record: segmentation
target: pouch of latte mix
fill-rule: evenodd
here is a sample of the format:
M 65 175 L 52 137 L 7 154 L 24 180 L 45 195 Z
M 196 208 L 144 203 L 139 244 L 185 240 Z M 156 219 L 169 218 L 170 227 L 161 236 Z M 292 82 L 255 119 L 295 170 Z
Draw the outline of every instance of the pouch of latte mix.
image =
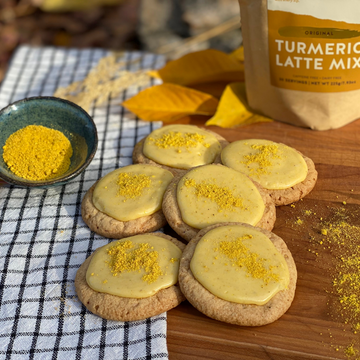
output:
M 248 101 L 251 108 L 274 119 L 295 125 L 319 130 L 336 129 L 360 117 L 360 0 L 239 0 L 242 26 L 245 63 L 245 78 Z

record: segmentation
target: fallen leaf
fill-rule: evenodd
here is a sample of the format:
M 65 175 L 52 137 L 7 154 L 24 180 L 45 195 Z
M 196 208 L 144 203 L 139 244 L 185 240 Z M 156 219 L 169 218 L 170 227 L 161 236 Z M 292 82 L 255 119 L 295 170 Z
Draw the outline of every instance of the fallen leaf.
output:
M 164 83 L 172 83 L 185 86 L 188 86 L 196 84 L 216 82 L 228 82 L 243 81 L 244 78 L 243 67 L 237 60 L 225 53 L 214 49 L 208 49 L 206 50 L 194 52 L 187 54 L 176 60 L 170 61 L 161 69 L 151 75 L 151 76 L 160 77 Z
M 147 73 L 149 76 L 157 79 L 161 79 L 161 78 L 157 70 L 148 70 Z
M 229 56 L 234 59 L 242 63 L 244 62 L 244 48 L 245 47 L 241 46 L 240 47 L 233 51 Z
M 255 113 L 250 109 L 246 99 L 245 83 L 241 82 L 235 82 L 237 83 L 232 83 L 227 86 L 221 98 L 216 112 L 214 116 L 206 122 L 206 125 L 216 125 L 221 127 L 228 128 L 260 122 L 268 122 L 273 120 L 271 119 Z
M 228 84 L 228 82 L 213 82 L 209 83 L 205 83 L 190 85 L 188 87 L 211 95 L 218 99 L 220 99 L 225 89 Z
M 136 95 L 122 103 L 123 106 L 135 114 L 141 119 L 147 121 L 158 121 L 169 122 L 179 119 L 184 116 L 194 114 L 212 116 L 216 111 L 218 104 L 218 100 L 211 95 L 175 84 L 162 84 L 153 86 L 142 91 Z

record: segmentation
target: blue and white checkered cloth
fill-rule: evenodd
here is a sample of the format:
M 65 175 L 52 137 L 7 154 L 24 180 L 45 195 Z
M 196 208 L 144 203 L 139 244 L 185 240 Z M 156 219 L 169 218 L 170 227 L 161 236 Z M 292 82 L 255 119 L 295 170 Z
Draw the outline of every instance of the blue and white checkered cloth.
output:
M 90 112 L 97 126 L 99 139 L 97 154 L 87 169 L 67 185 L 46 189 L 23 189 L 8 185 L 0 186 L 0 359 L 107 359 L 168 359 L 166 340 L 166 314 L 135 322 L 118 322 L 104 320 L 87 311 L 77 298 L 74 286 L 74 280 L 77 269 L 94 250 L 110 241 L 90 231 L 82 220 L 80 209 L 83 196 L 94 182 L 112 170 L 130 164 L 132 151 L 135 143 L 161 124 L 148 123 L 135 119 L 120 106 L 121 101 L 135 94 L 130 91 L 124 91 L 120 99 L 111 99 L 103 106 L 93 108 Z M 59 86 L 64 87 L 75 81 L 82 80 L 87 74 L 107 52 L 100 49 L 87 49 L 83 50 L 47 47 L 20 46 L 14 55 L 5 78 L 0 86 L 0 109 L 21 98 L 41 95 L 51 96 Z M 165 61 L 162 57 L 138 52 L 131 52 L 124 55 L 128 62 L 127 68 L 132 70 L 161 67 Z M 130 60 L 141 57 L 136 63 Z

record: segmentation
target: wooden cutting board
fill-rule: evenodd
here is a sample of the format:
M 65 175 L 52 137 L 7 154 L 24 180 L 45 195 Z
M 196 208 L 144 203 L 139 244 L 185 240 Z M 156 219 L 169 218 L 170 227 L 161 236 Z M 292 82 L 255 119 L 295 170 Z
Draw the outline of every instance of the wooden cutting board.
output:
M 333 277 L 337 270 L 338 255 L 328 242 L 320 243 L 324 237 L 321 230 L 325 223 L 334 221 L 334 214 L 341 214 L 351 225 L 360 227 L 360 216 L 352 216 L 360 212 L 360 119 L 340 129 L 319 132 L 292 126 L 278 122 L 260 123 L 234 129 L 211 128 L 231 142 L 239 139 L 254 138 L 268 139 L 294 147 L 313 160 L 318 172 L 318 181 L 313 191 L 304 199 L 292 205 L 277 207 L 277 218 L 273 232 L 284 239 L 292 253 L 297 266 L 298 278 L 295 298 L 290 309 L 277 321 L 269 325 L 260 327 L 242 327 L 228 324 L 213 320 L 200 313 L 186 301 L 176 308 L 168 312 L 168 348 L 171 360 L 178 359 L 284 359 L 289 360 L 294 359 L 360 359 L 360 331 L 354 335 L 350 324 L 345 324 L 340 309 L 339 295 L 334 293 Z M 346 357 L 345 350 L 353 343 L 359 352 L 356 356 Z M 200 125 L 205 122 L 199 118 L 191 118 L 190 123 Z M 357 239 L 347 239 L 353 242 Z

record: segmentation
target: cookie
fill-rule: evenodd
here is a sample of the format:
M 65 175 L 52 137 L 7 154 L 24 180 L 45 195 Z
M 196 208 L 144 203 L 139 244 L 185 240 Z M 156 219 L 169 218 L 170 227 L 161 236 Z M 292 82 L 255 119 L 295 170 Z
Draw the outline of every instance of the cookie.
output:
M 318 174 L 313 161 L 299 152 L 304 159 L 307 165 L 308 169 L 307 175 L 305 179 L 299 183 L 290 187 L 291 188 L 276 190 L 268 190 L 270 196 L 273 200 L 276 206 L 287 205 L 300 200 L 310 193 L 316 185 Z
M 113 171 L 97 182 L 89 189 L 82 200 L 81 209 L 82 218 L 91 230 L 100 235 L 110 238 L 118 239 L 138 234 L 155 231 L 164 226 L 167 222 L 165 217 L 161 208 L 164 191 L 173 177 L 171 173 L 163 169 L 148 165 L 140 164 L 138 165 L 132 165 Z
M 261 184 L 268 191 L 276 206 L 285 205 L 295 202 L 301 199 L 311 192 L 315 185 L 317 180 L 317 172 L 313 161 L 294 148 L 288 146 L 283 144 L 261 139 L 246 139 L 233 142 L 223 149 L 221 156 L 222 163 L 227 166 L 245 174 Z
M 284 241 L 276 235 L 264 229 L 253 227 L 247 224 L 235 223 L 225 223 L 223 224 L 216 224 L 201 230 L 187 245 L 183 252 L 183 256 L 181 260 L 179 272 L 179 281 L 181 290 L 189 302 L 202 313 L 214 319 L 233 324 L 245 326 L 259 326 L 268 324 L 275 321 L 283 315 L 289 308 L 294 298 L 296 286 L 297 276 L 296 266 L 291 254 Z M 197 246 L 202 238 L 206 238 L 206 235 L 214 229 L 227 227 L 228 226 L 239 226 L 247 228 L 265 235 L 270 240 L 277 250 L 283 257 L 288 269 L 288 285 L 273 295 L 268 301 L 261 305 L 249 303 L 240 303 L 226 300 L 215 295 L 202 285 L 195 277 L 190 267 L 191 261 L 193 257 Z M 235 288 L 239 282 L 234 280 Z
M 178 196 L 178 185 L 188 177 L 192 177 L 195 171 L 201 170 L 205 171 L 204 180 L 211 178 L 218 172 L 225 174 L 225 184 L 227 185 L 232 176 L 236 176 L 235 182 L 239 184 L 244 183 L 250 183 L 247 191 L 243 191 L 242 195 L 246 201 L 252 191 L 254 194 L 254 198 L 249 200 L 254 202 L 257 200 L 262 202 L 263 210 L 257 217 L 257 221 L 253 217 L 249 217 L 251 221 L 255 221 L 253 225 L 269 230 L 273 229 L 276 218 L 275 206 L 269 194 L 261 186 L 244 175 L 239 173 L 220 164 L 212 164 L 203 166 L 193 169 L 182 175 L 176 175 L 169 185 L 164 194 L 162 208 L 167 221 L 171 228 L 186 241 L 190 241 L 199 231 L 201 227 L 190 224 L 184 220 L 184 216 L 179 205 Z M 240 222 L 245 222 L 243 215 L 236 212 L 232 213 L 232 209 L 228 212 L 216 208 L 216 204 L 214 204 L 214 216 L 209 220 L 213 223 L 222 222 L 228 222 L 231 216 L 231 221 Z M 208 208 L 201 197 L 196 202 L 199 210 Z M 185 201 L 184 207 L 188 205 L 188 209 L 193 209 L 193 211 L 197 211 L 195 206 Z M 204 220 L 202 227 L 211 225 Z M 226 194 L 223 196 L 220 194 L 226 204 Z M 251 210 L 251 203 L 248 209 L 250 213 L 255 207 Z M 193 216 L 190 213 L 190 218 Z
M 122 297 L 106 293 L 99 292 L 92 289 L 88 284 L 86 280 L 86 274 L 90 263 L 94 255 L 93 253 L 80 267 L 77 272 L 75 279 L 75 288 L 79 299 L 89 311 L 105 319 L 119 321 L 129 321 L 142 320 L 152 316 L 158 315 L 175 307 L 186 299 L 180 290 L 178 283 L 167 288 L 160 290 L 152 296 L 141 298 L 136 298 Z M 153 233 L 153 235 L 169 240 L 183 251 L 185 245 L 176 239 L 161 233 Z
M 149 164 L 162 167 L 174 173 L 183 173 L 193 167 L 213 163 L 221 163 L 220 151 L 229 144 L 223 137 L 212 131 L 203 129 L 193 125 L 168 125 L 154 131 L 135 145 L 132 157 L 133 163 L 140 163 Z

